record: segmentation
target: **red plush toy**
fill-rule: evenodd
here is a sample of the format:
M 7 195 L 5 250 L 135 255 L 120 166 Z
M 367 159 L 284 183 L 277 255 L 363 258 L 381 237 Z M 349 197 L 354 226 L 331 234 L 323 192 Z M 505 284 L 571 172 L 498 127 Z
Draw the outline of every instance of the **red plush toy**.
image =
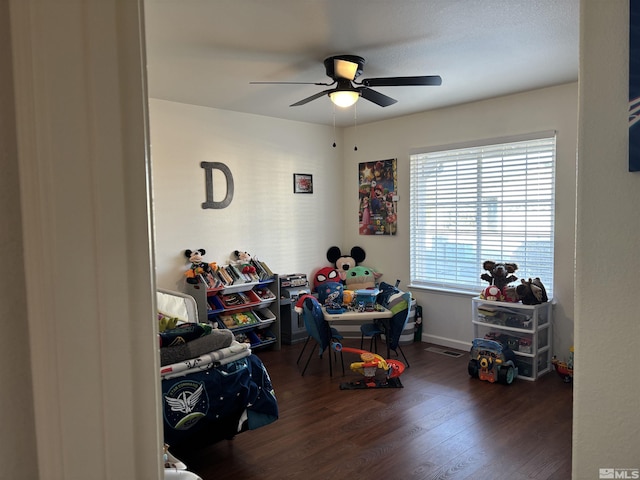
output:
M 481 296 L 483 299 L 491 301 L 501 301 L 504 299 L 502 291 L 496 286 L 492 285 L 493 286 L 486 287 Z
M 337 269 L 333 267 L 322 267 L 314 274 L 313 281 L 313 291 L 317 291 L 318 287 L 325 283 L 330 282 L 340 282 L 341 280 L 340 275 Z

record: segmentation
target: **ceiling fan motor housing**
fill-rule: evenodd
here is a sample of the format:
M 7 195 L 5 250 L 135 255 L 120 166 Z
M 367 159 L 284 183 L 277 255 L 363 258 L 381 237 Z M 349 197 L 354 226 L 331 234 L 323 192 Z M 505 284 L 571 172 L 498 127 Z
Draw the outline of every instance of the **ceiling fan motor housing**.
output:
M 324 60 L 324 64 L 327 76 L 335 80 L 342 78 L 346 78 L 349 80 L 353 80 L 362 74 L 365 61 L 363 57 L 352 55 L 338 55 L 329 57 Z M 355 74 L 350 78 L 342 76 L 339 71 L 337 71 L 336 65 L 340 65 L 340 61 L 350 63 L 356 65 Z

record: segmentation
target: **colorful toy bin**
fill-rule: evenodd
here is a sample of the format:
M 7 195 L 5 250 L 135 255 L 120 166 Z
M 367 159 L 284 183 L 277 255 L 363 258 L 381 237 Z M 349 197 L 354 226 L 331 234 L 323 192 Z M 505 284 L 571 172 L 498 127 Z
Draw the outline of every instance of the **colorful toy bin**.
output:
M 366 311 L 371 311 L 375 310 L 375 305 L 377 297 L 380 292 L 380 290 L 376 288 L 372 289 L 361 289 L 355 290 L 355 301 L 357 308 Z

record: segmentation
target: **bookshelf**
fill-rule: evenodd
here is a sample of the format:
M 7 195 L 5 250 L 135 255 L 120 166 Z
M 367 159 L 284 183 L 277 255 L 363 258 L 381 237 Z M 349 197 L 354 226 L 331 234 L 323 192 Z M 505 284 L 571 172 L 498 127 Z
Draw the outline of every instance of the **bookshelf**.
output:
M 209 323 L 218 328 L 227 328 L 233 332 L 237 341 L 250 343 L 253 350 L 269 347 L 279 350 L 281 346 L 280 329 L 280 313 L 279 304 L 280 296 L 278 275 L 274 274 L 265 263 L 253 259 L 250 263 L 243 265 L 226 265 L 216 266 L 210 274 L 198 277 L 198 283 L 185 283 L 185 293 L 193 296 L 197 303 L 200 322 Z

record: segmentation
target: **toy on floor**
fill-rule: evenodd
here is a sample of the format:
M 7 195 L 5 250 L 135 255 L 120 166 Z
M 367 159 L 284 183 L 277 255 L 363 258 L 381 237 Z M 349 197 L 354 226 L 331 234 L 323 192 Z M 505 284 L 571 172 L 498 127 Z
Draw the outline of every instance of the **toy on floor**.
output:
M 568 362 L 559 361 L 555 355 L 552 359 L 552 363 L 554 367 L 557 374 L 562 378 L 565 383 L 571 383 L 573 379 L 573 363 L 574 349 L 573 345 L 570 349 L 569 360 Z
M 331 346 L 337 351 L 359 354 L 362 361 L 351 363 L 350 368 L 354 371 L 363 375 L 364 379 L 359 381 L 340 384 L 340 390 L 351 389 L 380 388 L 404 388 L 399 377 L 404 372 L 405 366 L 402 362 L 395 360 L 388 359 L 386 360 L 381 356 L 368 351 L 347 347 L 343 347 L 340 343 L 335 343 Z M 385 379 L 376 378 L 376 374 L 379 370 L 385 372 Z
M 518 369 L 515 363 L 515 355 L 513 351 L 499 342 L 493 340 L 477 338 L 473 340 L 470 352 L 470 359 L 468 365 L 468 372 L 471 377 L 486 381 L 493 383 L 497 382 L 509 385 L 514 381 L 518 373 Z

